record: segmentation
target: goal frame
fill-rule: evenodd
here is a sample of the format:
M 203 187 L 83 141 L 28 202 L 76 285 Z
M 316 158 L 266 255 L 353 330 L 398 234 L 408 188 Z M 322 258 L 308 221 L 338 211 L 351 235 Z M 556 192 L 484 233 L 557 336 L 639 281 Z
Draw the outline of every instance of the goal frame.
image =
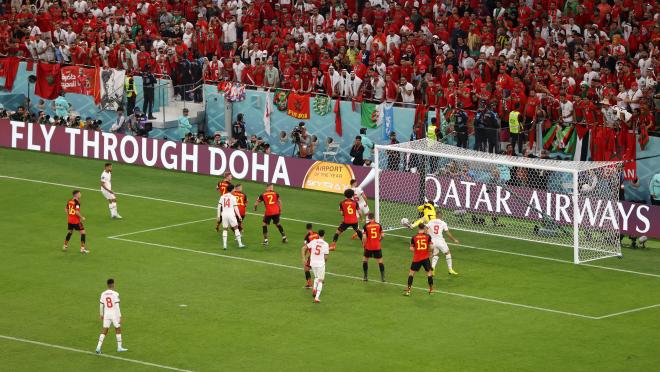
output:
M 380 173 L 382 170 L 380 162 L 380 155 L 381 151 L 396 151 L 403 154 L 415 154 L 434 157 L 442 156 L 456 160 L 469 161 L 475 161 L 475 158 L 464 154 L 447 154 L 410 148 L 397 147 L 396 145 L 382 145 L 376 144 L 374 147 L 374 166 L 376 173 L 374 182 L 375 190 L 374 194 L 375 204 L 375 217 L 376 221 L 380 222 Z M 602 257 L 588 260 L 580 260 L 579 253 L 580 246 L 579 245 L 579 224 L 580 220 L 579 215 L 579 177 L 580 169 L 569 169 L 565 167 L 554 166 L 549 164 L 535 164 L 526 166 L 542 170 L 572 174 L 572 182 L 571 203 L 573 208 L 573 214 L 571 223 L 573 228 L 573 263 L 578 264 L 606 257 Z M 488 157 L 478 158 L 478 162 L 496 165 L 503 165 L 513 167 L 519 167 L 520 163 L 507 158 L 495 159 Z M 484 232 L 484 234 L 526 241 L 537 242 L 531 239 Z M 399 146 L 414 142 L 429 141 L 428 139 L 413 141 L 409 141 L 398 144 Z M 623 162 L 601 162 L 605 165 L 615 163 L 621 164 Z M 567 247 L 567 245 L 555 243 L 548 243 L 550 244 Z M 458 227 L 457 230 L 463 230 Z

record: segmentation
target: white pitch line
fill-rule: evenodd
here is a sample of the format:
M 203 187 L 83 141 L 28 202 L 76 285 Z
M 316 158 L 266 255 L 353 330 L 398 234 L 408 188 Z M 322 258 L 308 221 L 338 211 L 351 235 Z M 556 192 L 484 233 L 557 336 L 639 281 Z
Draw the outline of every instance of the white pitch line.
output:
M 213 252 L 204 251 L 169 245 L 122 238 L 110 237 L 110 239 L 168 249 L 224 258 L 253 263 L 279 267 L 297 270 L 302 270 L 302 268 L 285 264 L 259 260 L 236 256 L 232 256 Z M 570 316 L 594 320 L 598 319 L 597 317 L 581 314 L 546 308 L 487 298 L 459 293 L 439 290 L 433 290 L 435 292 L 453 296 L 487 302 L 500 304 L 540 311 Z M 354 276 L 336 273 L 326 272 L 327 275 L 362 281 L 362 278 Z M 406 288 L 404 284 L 389 282 L 382 282 L 374 281 L 377 283 Z M 427 289 L 419 287 L 412 288 L 423 291 L 427 291 Z
M 555 262 L 570 264 L 574 265 L 573 261 L 541 256 L 532 255 L 508 251 L 459 244 L 449 243 L 448 244 L 472 249 L 517 256 L 538 259 Z M 151 197 L 140 195 L 116 192 L 116 195 L 131 197 L 148 200 L 170 203 L 189 206 L 210 209 L 217 209 L 212 206 L 191 203 L 171 200 Z M 4 175 L 0 175 L 1 178 L 30 182 L 55 186 L 73 188 L 97 192 L 100 192 L 100 189 L 89 188 L 40 180 L 9 176 Z M 660 274 L 649 273 L 611 267 L 585 263 L 579 265 L 581 266 L 606 270 L 621 272 L 631 274 L 660 278 Z M 318 222 L 302 220 L 293 218 L 283 217 L 280 219 L 291 221 L 305 223 L 311 223 L 322 226 L 335 227 L 336 225 Z M 386 235 L 409 239 L 410 237 L 394 234 L 386 234 Z M 248 212 L 249 215 L 254 215 L 261 216 L 261 214 Z
M 165 229 L 175 227 L 183 226 L 212 220 L 216 220 L 216 218 L 208 218 L 204 219 L 175 224 L 164 226 L 147 229 L 138 231 L 121 234 L 107 237 L 111 239 L 121 237 L 138 234 Z
M 648 309 L 659 307 L 660 307 L 660 304 L 653 304 L 655 305 L 651 305 L 643 307 L 627 310 L 615 313 L 609 314 L 595 318 L 598 320 L 609 318 L 626 314 L 642 311 Z
M 104 354 L 97 354 L 94 352 L 58 345 L 37 341 L 21 338 L 3 335 L 0 335 L 0 339 L 3 339 L 18 342 L 35 345 L 57 349 L 100 357 L 128 362 L 163 369 L 184 372 L 192 372 L 192 371 L 159 364 L 132 359 L 112 355 Z

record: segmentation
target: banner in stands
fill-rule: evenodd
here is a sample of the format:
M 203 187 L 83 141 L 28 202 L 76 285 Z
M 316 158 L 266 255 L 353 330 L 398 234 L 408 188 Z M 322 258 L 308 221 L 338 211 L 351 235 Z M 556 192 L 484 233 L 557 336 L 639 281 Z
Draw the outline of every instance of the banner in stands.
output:
M 362 181 L 370 172 L 371 168 L 250 152 L 170 141 L 103 132 L 90 131 L 73 128 L 34 124 L 4 120 L 0 122 L 0 147 L 14 148 L 106 160 L 116 162 L 168 169 L 186 172 L 220 176 L 226 172 L 231 172 L 234 178 L 323 191 L 342 193 L 348 187 L 352 178 Z M 365 186 L 365 192 L 369 195 L 373 195 L 373 185 Z

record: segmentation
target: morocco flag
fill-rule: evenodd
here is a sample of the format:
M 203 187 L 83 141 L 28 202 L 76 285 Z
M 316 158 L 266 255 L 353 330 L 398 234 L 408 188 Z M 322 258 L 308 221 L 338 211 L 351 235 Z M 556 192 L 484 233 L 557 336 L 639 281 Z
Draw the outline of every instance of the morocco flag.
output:
M 37 79 L 35 87 L 35 94 L 46 99 L 53 99 L 57 98 L 61 89 L 61 83 L 60 64 L 49 64 L 40 62 L 37 66 L 37 71 L 36 75 Z
M 309 95 L 305 95 L 294 93 L 290 93 L 288 96 L 288 101 L 287 114 L 297 119 L 310 119 L 310 99 Z

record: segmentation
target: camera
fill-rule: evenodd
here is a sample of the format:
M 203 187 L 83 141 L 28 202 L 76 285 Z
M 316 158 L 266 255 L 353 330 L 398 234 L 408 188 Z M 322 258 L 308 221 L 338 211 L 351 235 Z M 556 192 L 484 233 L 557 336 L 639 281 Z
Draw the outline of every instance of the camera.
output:
M 290 134 L 291 139 L 293 144 L 299 144 L 301 143 L 301 139 L 302 131 L 304 127 L 304 123 L 302 122 L 297 126 L 293 128 Z

